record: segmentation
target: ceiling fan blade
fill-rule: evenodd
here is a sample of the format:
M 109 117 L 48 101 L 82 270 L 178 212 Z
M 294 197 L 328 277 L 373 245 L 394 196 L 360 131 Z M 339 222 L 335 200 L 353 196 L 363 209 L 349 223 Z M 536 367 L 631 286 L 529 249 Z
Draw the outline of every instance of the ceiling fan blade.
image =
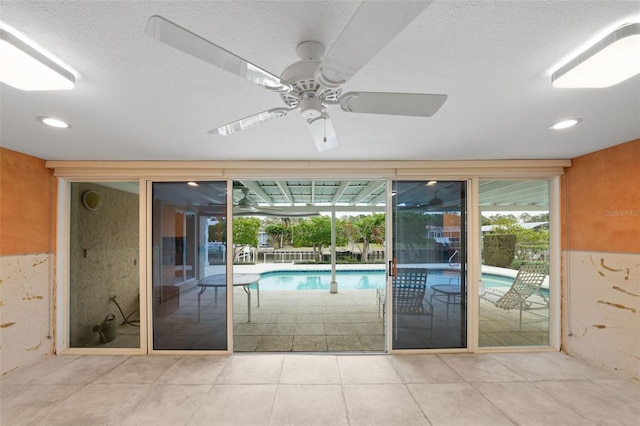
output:
M 327 114 L 324 113 L 315 118 L 307 120 L 311 134 L 318 150 L 320 152 L 335 148 L 338 146 L 336 134 L 331 121 Z
M 364 1 L 355 13 L 348 24 L 325 56 L 315 73 L 315 78 L 319 83 L 328 88 L 339 88 L 354 75 L 427 7 L 433 1 Z
M 293 218 L 302 217 L 306 217 L 319 216 L 320 214 L 319 212 L 297 213 L 288 213 L 285 211 L 280 212 L 276 212 L 260 210 L 256 210 L 255 212 L 237 211 L 234 209 L 233 215 L 238 216 L 257 216 L 280 217 L 289 217 Z
M 340 108 L 344 111 L 349 112 L 424 117 L 430 117 L 437 112 L 447 99 L 447 95 L 433 94 L 397 93 L 369 92 L 349 92 L 342 95 L 339 101 Z
M 214 65 L 254 83 L 276 92 L 287 92 L 293 89 L 291 85 L 277 76 L 245 60 L 221 47 L 158 15 L 155 15 L 149 18 L 145 31 L 147 35 L 161 42 Z
M 239 120 L 238 120 L 207 132 L 211 134 L 218 134 L 223 136 L 227 136 L 231 134 L 257 125 L 267 121 L 286 116 L 289 112 L 296 108 L 274 108 Z

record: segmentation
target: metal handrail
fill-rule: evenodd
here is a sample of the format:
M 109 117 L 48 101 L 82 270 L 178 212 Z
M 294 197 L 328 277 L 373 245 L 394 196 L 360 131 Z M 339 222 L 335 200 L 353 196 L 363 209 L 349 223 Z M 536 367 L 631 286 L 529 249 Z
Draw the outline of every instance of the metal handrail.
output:
M 456 249 L 453 254 L 452 254 L 448 260 L 449 266 L 453 267 L 455 263 L 453 262 L 452 261 L 455 256 L 459 254 L 459 250 Z M 460 262 L 456 263 L 459 264 L 459 263 Z

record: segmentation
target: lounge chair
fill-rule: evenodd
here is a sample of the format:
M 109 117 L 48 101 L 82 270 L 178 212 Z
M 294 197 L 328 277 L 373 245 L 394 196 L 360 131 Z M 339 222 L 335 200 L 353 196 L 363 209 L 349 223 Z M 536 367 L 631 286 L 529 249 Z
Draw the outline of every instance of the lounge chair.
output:
M 432 305 L 425 299 L 425 295 L 427 286 L 427 276 L 428 270 L 423 268 L 402 268 L 397 270 L 397 276 L 392 280 L 393 298 L 393 313 L 395 320 L 396 337 L 397 339 L 398 316 L 414 315 L 419 317 L 428 315 L 431 319 L 431 327 L 433 323 L 433 312 Z
M 547 275 L 547 269 L 546 265 L 534 264 L 536 265 L 523 265 L 519 270 L 511 286 L 507 292 L 503 293 L 494 288 L 488 289 L 481 289 L 481 293 L 480 297 L 492 303 L 497 307 L 509 311 L 513 309 L 519 309 L 519 331 L 522 331 L 522 321 L 523 311 L 546 309 L 550 308 L 548 299 L 541 291 L 541 286 Z

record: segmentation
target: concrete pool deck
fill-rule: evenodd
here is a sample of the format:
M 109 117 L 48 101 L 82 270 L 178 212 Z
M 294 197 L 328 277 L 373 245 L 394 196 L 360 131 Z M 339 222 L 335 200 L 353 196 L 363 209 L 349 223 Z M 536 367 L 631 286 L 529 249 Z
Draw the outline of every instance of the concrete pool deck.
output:
M 233 299 L 233 351 L 241 352 L 386 352 L 385 329 L 383 318 L 379 313 L 378 298 L 374 289 L 344 290 L 338 286 L 338 294 L 332 294 L 327 290 L 305 290 L 289 291 L 269 290 L 260 292 L 260 307 L 254 290 L 252 290 L 252 322 L 248 322 L 247 296 L 242 288 L 234 288 Z M 519 310 L 506 311 L 498 308 L 480 298 L 479 335 L 480 347 L 501 346 L 547 346 L 549 341 L 547 310 L 542 311 L 542 317 L 524 311 L 522 331 L 518 331 Z M 192 286 L 181 291 L 179 310 L 172 316 L 166 318 L 166 337 L 174 340 L 185 341 L 188 347 L 198 347 L 199 343 L 212 338 L 210 330 L 226 330 L 225 291 L 220 292 L 221 299 L 216 304 L 214 291 L 205 292 L 202 296 L 202 308 L 203 322 L 192 327 L 187 335 L 180 335 L 186 325 L 177 323 L 196 321 L 198 288 Z M 439 338 L 460 335 L 460 303 L 449 303 L 433 298 L 434 320 L 430 329 L 429 319 L 421 317 L 416 334 L 436 334 Z M 307 270 L 330 270 L 330 265 L 279 264 L 234 265 L 234 273 L 257 273 L 284 270 L 302 271 Z M 338 270 L 384 270 L 384 264 L 349 264 L 339 266 Z M 224 272 L 224 266 L 211 266 L 206 269 L 207 274 Z M 448 264 L 429 265 L 436 269 L 450 269 Z M 503 272 L 498 268 L 487 268 L 487 273 Z M 157 337 L 162 339 L 161 332 L 165 330 L 159 328 Z M 428 301 L 433 291 L 429 289 L 426 297 Z M 220 335 L 219 339 L 224 342 L 227 337 Z
M 379 352 L 386 351 L 383 318 L 378 316 L 378 306 L 375 290 L 340 290 L 335 294 L 320 290 L 282 291 L 261 291 L 261 307 L 253 306 L 251 323 L 247 322 L 246 295 L 239 289 L 234 290 L 234 351 L 241 352 L 249 351 L 280 352 L 296 351 L 309 352 Z M 523 331 L 518 331 L 519 311 L 507 311 L 497 308 L 485 300 L 480 299 L 479 336 L 479 346 L 526 346 L 547 345 L 549 340 L 548 326 L 548 311 L 533 313 L 523 312 Z M 280 263 L 269 263 L 252 265 L 234 265 L 234 273 L 257 273 L 280 271 L 331 270 L 331 265 Z M 456 314 L 447 315 L 460 309 L 459 303 L 449 305 L 434 300 L 434 329 L 451 330 L 450 317 L 453 322 Z M 359 270 L 384 270 L 385 264 L 339 264 L 336 269 L 340 271 Z M 515 278 L 517 271 L 483 265 L 483 273 Z M 404 265 L 408 267 L 426 267 L 439 270 L 456 270 L 455 266 L 440 264 L 428 264 Z
M 336 294 L 320 290 L 288 291 L 261 291 L 260 307 L 252 306 L 252 323 L 247 322 L 246 294 L 240 289 L 234 289 L 234 352 L 382 352 L 386 351 L 383 318 L 378 316 L 378 308 L 375 290 L 358 290 L 340 291 Z M 479 346 L 531 346 L 548 344 L 548 321 L 546 316 L 524 312 L 522 331 L 518 331 L 518 311 L 510 312 L 497 308 L 487 301 L 481 300 L 479 326 Z M 456 326 L 454 310 L 460 310 L 460 304 L 450 306 L 434 300 L 434 329 L 446 330 Z M 451 310 L 449 319 L 446 310 Z

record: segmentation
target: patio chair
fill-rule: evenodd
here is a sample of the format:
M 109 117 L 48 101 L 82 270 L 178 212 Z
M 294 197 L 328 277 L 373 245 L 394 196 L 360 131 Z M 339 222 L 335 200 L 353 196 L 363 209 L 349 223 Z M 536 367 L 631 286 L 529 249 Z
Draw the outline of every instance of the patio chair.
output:
M 502 293 L 495 289 L 484 289 L 481 294 L 480 297 L 492 303 L 497 307 L 509 311 L 513 309 L 519 309 L 519 331 L 522 331 L 522 321 L 523 311 L 546 309 L 550 308 L 548 299 L 540 290 L 543 282 L 547 275 L 547 269 L 546 265 L 535 264 L 537 265 L 522 265 L 517 274 L 510 288 L 506 293 Z
M 404 316 L 413 315 L 419 318 L 422 316 L 429 316 L 431 320 L 430 328 L 433 324 L 433 312 L 432 305 L 425 299 L 425 295 L 427 286 L 427 276 L 428 270 L 421 268 L 402 268 L 397 270 L 396 277 L 392 280 L 393 298 L 393 313 L 395 317 L 395 330 L 397 339 L 398 316 Z

